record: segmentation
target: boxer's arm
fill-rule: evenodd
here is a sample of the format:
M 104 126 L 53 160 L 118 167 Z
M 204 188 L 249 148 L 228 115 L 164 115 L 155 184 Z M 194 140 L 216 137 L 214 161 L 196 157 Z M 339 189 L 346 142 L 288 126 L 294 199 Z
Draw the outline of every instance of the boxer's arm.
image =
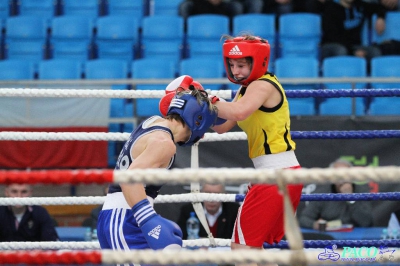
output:
M 169 220 L 162 217 L 156 213 L 148 200 L 144 199 L 133 206 L 132 211 L 136 221 L 150 247 L 154 250 L 165 249 L 180 249 L 182 246 L 182 232 L 177 224 Z
M 162 168 L 169 163 L 172 157 L 176 151 L 176 146 L 171 139 L 169 134 L 161 131 L 156 131 L 153 133 L 149 133 L 152 135 L 147 137 L 146 142 L 141 144 L 143 151 L 135 151 L 141 154 L 136 156 L 132 156 L 134 159 L 128 170 L 154 168 Z M 126 200 L 130 207 L 132 207 L 137 203 L 147 197 L 145 191 L 143 183 L 127 183 L 125 184 L 120 184 L 123 194 Z

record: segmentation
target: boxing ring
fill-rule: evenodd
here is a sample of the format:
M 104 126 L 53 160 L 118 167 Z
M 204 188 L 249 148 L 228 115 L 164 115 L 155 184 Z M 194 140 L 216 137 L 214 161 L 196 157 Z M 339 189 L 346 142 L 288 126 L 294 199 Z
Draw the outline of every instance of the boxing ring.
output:
M 359 264 L 365 262 L 392 263 L 400 263 L 400 256 L 385 254 L 386 249 L 400 247 L 400 240 L 371 240 L 367 241 L 349 240 L 340 241 L 332 240 L 303 240 L 296 220 L 291 209 L 290 201 L 285 189 L 288 183 L 323 184 L 341 181 L 369 181 L 395 183 L 399 181 L 400 167 L 396 166 L 334 169 L 316 168 L 292 170 L 276 170 L 245 168 L 198 168 L 198 147 L 204 142 L 246 140 L 245 133 L 231 132 L 220 135 L 216 133 L 206 133 L 200 144 L 192 147 L 192 167 L 185 169 L 150 169 L 126 171 L 100 170 L 89 169 L 85 170 L 32 170 L 28 171 L 0 170 L 0 184 L 22 183 L 35 184 L 68 184 L 72 185 L 83 184 L 100 184 L 130 182 L 181 184 L 192 183 L 192 193 L 173 195 L 160 195 L 155 199 L 156 204 L 179 202 L 191 202 L 199 204 L 203 201 L 224 201 L 239 202 L 243 200 L 244 195 L 228 194 L 212 194 L 200 193 L 198 183 L 203 182 L 216 182 L 243 183 L 247 182 L 277 184 L 284 195 L 286 241 L 272 245 L 264 244 L 264 250 L 223 250 L 185 249 L 178 251 L 164 251 L 142 250 L 120 251 L 100 250 L 98 242 L 0 242 L 0 264 L 63 264 L 121 264 L 130 263 L 153 264 L 195 264 L 200 263 L 223 264 L 246 263 L 252 262 L 261 263 L 272 262 L 287 265 L 338 265 Z M 160 98 L 164 92 L 156 91 L 121 91 L 57 89 L 0 89 L 0 97 L 83 97 L 106 98 Z M 130 133 L 34 132 L 0 132 L 0 140 L 17 141 L 63 141 L 67 140 L 86 141 L 126 141 Z M 291 131 L 292 139 L 349 139 L 400 138 L 400 130 L 369 130 L 365 131 Z M 400 96 L 400 90 L 350 90 L 294 91 L 287 92 L 287 97 L 375 97 Z M 0 205 L 17 205 L 21 204 L 46 205 L 102 204 L 105 197 L 97 197 L 0 198 Z M 303 195 L 302 200 L 345 200 L 400 200 L 400 193 L 360 193 L 348 195 L 328 194 Z M 327 248 L 334 253 L 340 254 L 344 247 L 348 246 L 365 250 L 375 248 L 372 252 L 384 252 L 369 261 L 341 260 L 325 254 Z M 184 247 L 229 247 L 230 239 L 216 239 L 210 238 L 184 241 Z M 223 98 L 231 98 L 231 91 L 216 91 L 211 93 Z

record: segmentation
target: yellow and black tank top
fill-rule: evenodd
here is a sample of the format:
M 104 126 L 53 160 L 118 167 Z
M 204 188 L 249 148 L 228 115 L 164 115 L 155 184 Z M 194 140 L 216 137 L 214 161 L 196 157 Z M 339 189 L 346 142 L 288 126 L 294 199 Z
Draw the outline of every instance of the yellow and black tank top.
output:
M 272 108 L 267 108 L 262 106 L 243 121 L 238 121 L 238 125 L 247 135 L 249 151 L 249 157 L 252 159 L 262 155 L 275 154 L 287 151 L 295 150 L 296 144 L 291 138 L 290 131 L 290 118 L 288 102 L 284 91 L 276 76 L 271 73 L 267 73 L 258 79 L 270 83 L 279 91 L 282 96 L 282 101 L 276 106 Z M 246 87 L 242 87 L 238 99 L 239 99 L 246 93 Z

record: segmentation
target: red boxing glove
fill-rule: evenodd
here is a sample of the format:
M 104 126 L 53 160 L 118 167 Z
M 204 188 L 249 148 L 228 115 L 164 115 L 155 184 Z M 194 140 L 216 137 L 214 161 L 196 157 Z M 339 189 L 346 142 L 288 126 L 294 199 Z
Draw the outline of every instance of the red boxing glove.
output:
M 195 89 L 199 90 L 203 90 L 204 92 L 204 89 L 202 85 L 198 82 L 197 81 L 193 81 L 190 85 L 192 85 Z
M 179 88 L 181 88 L 185 90 L 189 90 L 189 87 L 192 82 L 193 82 L 193 78 L 187 75 L 184 75 L 177 78 L 168 84 L 168 85 L 165 90 L 166 94 L 173 92 L 174 92 Z
M 165 117 L 167 114 L 169 106 L 171 102 L 175 95 L 175 92 L 171 92 L 162 97 L 159 103 L 159 110 L 161 114 Z
M 165 90 L 166 95 L 162 98 L 161 99 L 159 103 L 159 110 L 162 115 L 165 116 L 167 115 L 168 109 L 172 99 L 175 95 L 176 89 L 181 88 L 185 90 L 189 90 L 189 87 L 193 81 L 193 78 L 187 75 L 183 75 L 175 79 L 168 84 Z

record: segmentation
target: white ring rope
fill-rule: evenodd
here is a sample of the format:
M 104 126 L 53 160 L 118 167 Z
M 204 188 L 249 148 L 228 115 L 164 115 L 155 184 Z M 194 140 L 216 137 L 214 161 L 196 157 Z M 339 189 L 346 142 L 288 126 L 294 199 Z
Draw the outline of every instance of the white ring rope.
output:
M 312 168 L 308 169 L 304 168 L 294 170 L 290 169 L 278 169 L 274 170 L 270 169 L 236 168 L 211 168 L 193 169 L 189 168 L 181 169 L 137 169 L 128 171 L 114 170 L 114 183 L 133 183 L 131 182 L 156 183 L 183 184 L 193 182 L 201 182 L 244 183 L 248 182 L 276 184 L 279 179 L 284 180 L 287 184 L 304 183 L 328 183 L 343 182 L 351 180 L 355 182 L 360 181 L 391 182 L 398 182 L 400 174 L 400 167 L 396 166 L 386 166 L 382 167 L 346 168 L 341 169 L 319 168 Z
M 201 250 L 182 250 L 178 251 L 172 250 L 164 250 L 160 251 L 146 250 L 117 251 L 105 250 L 101 251 L 102 255 L 102 263 L 107 264 L 122 264 L 126 263 L 155 264 L 167 265 L 168 264 L 193 264 L 200 263 L 223 264 L 230 264 L 256 262 L 260 264 L 270 262 L 287 265 L 294 265 L 299 266 L 311 264 L 320 265 L 338 265 L 343 264 L 348 265 L 356 262 L 339 260 L 337 261 L 323 260 L 318 260 L 318 255 L 324 250 L 299 250 L 295 251 L 285 250 L 245 250 L 223 251 L 216 250 L 216 251 Z M 400 256 L 395 256 L 391 262 L 396 262 L 400 261 Z M 341 249 L 336 251 L 341 253 Z
M 37 197 L 15 198 L 0 198 L 0 206 L 28 205 L 99 205 L 103 204 L 105 200 L 104 196 L 84 196 L 80 197 Z M 153 203 L 169 203 L 192 202 L 202 202 L 206 201 L 223 202 L 235 202 L 235 198 L 236 194 L 195 193 L 184 193 L 186 194 L 166 195 L 158 195 Z
M 100 90 L 96 89 L 68 89 L 64 88 L 54 89 L 33 89 L 25 88 L 27 89 L 19 88 L 0 88 L 0 97 L 56 97 L 69 98 L 73 97 L 90 98 L 162 98 L 165 94 L 164 90 L 118 90 L 104 89 Z M 230 90 L 205 90 L 210 94 L 227 99 L 231 99 L 232 91 Z
M 100 246 L 98 241 L 64 241 L 66 242 L 58 241 L 54 242 L 50 241 L 45 241 L 41 242 L 0 242 L 0 250 L 59 250 L 63 249 L 72 250 L 99 250 Z M 203 239 L 187 240 L 183 240 L 183 247 L 209 247 L 211 246 L 210 242 L 208 238 L 201 238 Z M 230 247 L 231 243 L 231 239 L 225 239 L 215 238 L 216 243 L 218 247 Z
M 110 133 L 106 132 L 102 133 L 98 132 L 62 132 L 24 132 L 4 131 L 0 133 L 0 140 L 3 141 L 7 140 L 10 141 L 59 141 L 63 140 L 68 141 L 76 141 L 74 140 L 83 141 L 125 141 L 129 139 L 130 133 Z M 205 133 L 205 136 L 199 141 L 202 142 L 229 141 L 241 140 L 245 140 L 248 138 L 244 132 L 228 132 L 223 134 L 213 133 Z

